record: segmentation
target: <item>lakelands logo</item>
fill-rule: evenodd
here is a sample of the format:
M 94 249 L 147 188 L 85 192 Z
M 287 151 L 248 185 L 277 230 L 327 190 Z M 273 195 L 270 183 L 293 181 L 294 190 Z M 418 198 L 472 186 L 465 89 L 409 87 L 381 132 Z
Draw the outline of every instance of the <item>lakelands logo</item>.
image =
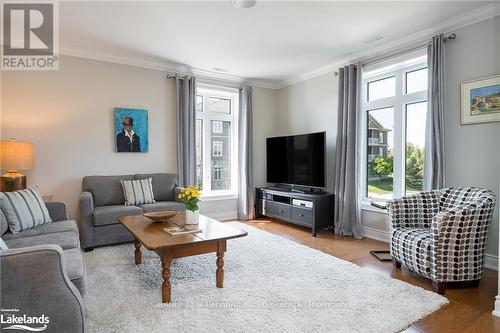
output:
M 58 2 L 14 3 L 2 2 L 2 49 L 1 70 L 58 70 Z
M 0 314 L 0 330 L 21 330 L 33 332 L 41 332 L 46 330 L 50 321 L 49 317 L 44 314 L 37 316 L 31 316 L 24 314 L 17 314 L 19 311 L 19 309 L 2 309 L 2 314 Z M 3 313 L 7 312 L 8 314 Z

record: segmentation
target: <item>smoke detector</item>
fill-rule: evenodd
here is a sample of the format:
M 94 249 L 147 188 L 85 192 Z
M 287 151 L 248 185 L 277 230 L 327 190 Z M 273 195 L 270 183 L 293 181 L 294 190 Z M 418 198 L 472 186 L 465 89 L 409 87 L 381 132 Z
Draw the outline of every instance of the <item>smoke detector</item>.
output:
M 255 6 L 256 2 L 255 0 L 232 0 L 232 3 L 234 7 L 239 8 L 250 8 Z

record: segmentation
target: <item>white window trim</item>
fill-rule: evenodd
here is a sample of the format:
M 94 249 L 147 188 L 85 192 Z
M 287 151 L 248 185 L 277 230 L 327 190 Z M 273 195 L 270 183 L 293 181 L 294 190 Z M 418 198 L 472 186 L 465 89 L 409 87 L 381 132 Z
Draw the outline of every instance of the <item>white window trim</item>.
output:
M 368 196 L 367 185 L 368 181 L 367 168 L 368 159 L 367 130 L 368 111 L 390 107 L 394 107 L 394 132 L 393 147 L 394 163 L 393 168 L 394 172 L 393 183 L 393 197 L 397 198 L 405 195 L 405 163 L 403 151 L 404 147 L 402 143 L 406 141 L 406 105 L 416 103 L 427 101 L 427 90 L 408 94 L 405 93 L 406 81 L 406 73 L 428 67 L 426 58 L 422 58 L 420 62 L 412 62 L 398 66 L 398 60 L 394 61 L 393 66 L 390 70 L 384 71 L 377 70 L 372 73 L 368 72 L 362 76 L 360 119 L 361 129 L 359 136 L 359 140 L 361 148 L 361 158 L 360 165 L 362 165 L 362 200 L 365 206 L 372 200 L 381 201 L 387 201 L 387 199 Z M 396 96 L 371 101 L 367 101 L 368 92 L 367 89 L 369 82 L 385 78 L 395 76 L 396 80 Z
M 238 114 L 239 106 L 238 89 L 218 86 L 207 84 L 199 83 L 197 87 L 197 95 L 204 96 L 203 101 L 203 108 L 204 112 L 196 112 L 196 119 L 203 119 L 203 184 L 204 184 L 201 196 L 201 201 L 208 201 L 221 199 L 232 199 L 237 198 L 238 188 L 238 153 L 237 148 L 238 144 Z M 211 151 L 208 146 L 212 140 L 210 140 L 212 125 L 212 120 L 219 121 L 231 121 L 231 147 L 229 148 L 231 153 L 231 189 L 227 190 L 210 190 L 212 173 L 211 170 Z M 209 97 L 213 97 L 227 99 L 231 100 L 231 114 L 218 113 L 214 112 L 208 112 L 208 107 Z

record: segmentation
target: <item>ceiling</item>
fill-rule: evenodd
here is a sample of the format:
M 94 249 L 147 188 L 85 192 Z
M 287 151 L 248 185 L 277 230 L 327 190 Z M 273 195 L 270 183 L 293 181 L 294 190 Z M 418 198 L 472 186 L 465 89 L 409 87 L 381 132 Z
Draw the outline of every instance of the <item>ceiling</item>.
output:
M 135 2 L 61 2 L 59 8 L 61 53 L 106 56 L 146 63 L 162 64 L 166 67 L 199 70 L 277 85 L 353 54 L 389 43 L 472 11 L 489 4 L 481 1 L 437 2 L 428 1 L 414 2 L 281 2 L 258 1 L 255 7 L 248 9 L 236 9 L 229 0 L 214 2 Z M 383 39 L 367 44 L 378 35 L 384 35 Z

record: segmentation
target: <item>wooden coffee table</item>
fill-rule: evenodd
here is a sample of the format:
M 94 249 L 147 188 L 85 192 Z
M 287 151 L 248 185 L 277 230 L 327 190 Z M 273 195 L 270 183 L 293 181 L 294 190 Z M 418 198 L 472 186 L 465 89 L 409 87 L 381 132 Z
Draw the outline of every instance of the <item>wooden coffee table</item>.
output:
M 167 303 L 171 301 L 170 267 L 173 259 L 213 252 L 215 252 L 217 257 L 216 264 L 216 288 L 223 288 L 224 262 L 223 258 L 226 250 L 226 242 L 229 239 L 247 236 L 247 232 L 238 229 L 205 216 L 199 215 L 199 225 L 203 230 L 198 233 L 178 235 L 173 236 L 163 230 L 166 227 L 185 226 L 185 213 L 181 212 L 166 222 L 154 222 L 148 218 L 141 215 L 133 216 L 125 216 L 118 218 L 120 222 L 135 238 L 135 264 L 142 264 L 141 243 L 149 250 L 154 251 L 160 256 L 162 265 L 162 275 L 163 279 L 162 290 L 162 302 Z

